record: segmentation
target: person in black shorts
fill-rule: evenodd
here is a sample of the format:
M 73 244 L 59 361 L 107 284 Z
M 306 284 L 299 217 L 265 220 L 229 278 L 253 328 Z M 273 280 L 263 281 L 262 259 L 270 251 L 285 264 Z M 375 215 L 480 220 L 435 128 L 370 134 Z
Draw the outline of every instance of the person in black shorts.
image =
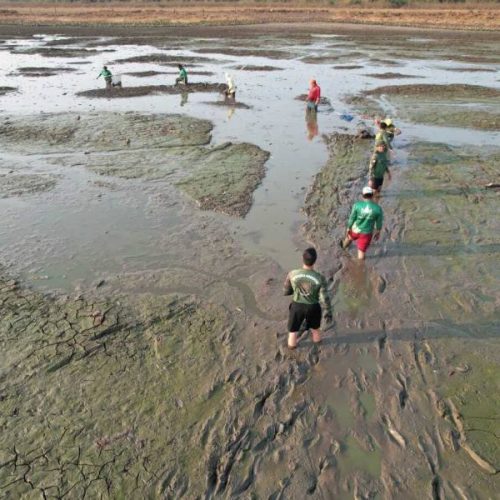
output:
M 288 347 L 292 349 L 296 348 L 298 341 L 298 333 L 304 321 L 306 328 L 312 330 L 312 338 L 314 343 L 319 343 L 321 340 L 321 334 L 320 329 L 322 317 L 322 306 L 324 310 L 324 317 L 326 321 L 332 322 L 332 307 L 325 277 L 314 269 L 314 265 L 317 259 L 317 254 L 315 249 L 311 247 L 305 250 L 303 254 L 303 268 L 289 271 L 284 284 L 284 295 L 294 295 L 289 308 L 288 329 L 289 333 L 288 338 Z

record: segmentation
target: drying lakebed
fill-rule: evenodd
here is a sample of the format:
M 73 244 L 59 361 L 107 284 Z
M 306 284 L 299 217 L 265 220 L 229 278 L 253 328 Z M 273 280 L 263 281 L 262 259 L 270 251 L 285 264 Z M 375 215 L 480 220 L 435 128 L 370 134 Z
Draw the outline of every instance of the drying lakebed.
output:
M 498 85 L 491 76 L 498 70 L 498 35 L 457 33 L 392 31 L 389 53 L 384 29 L 323 28 L 313 35 L 287 27 L 248 34 L 245 29 L 197 27 L 178 37 L 156 28 L 97 33 L 74 26 L 64 36 L 33 28 L 5 37 L 2 47 L 4 87 L 0 87 L 0 227 L 0 424 L 0 491 L 4 498 L 340 498 L 494 498 L 499 488 L 500 446 L 498 435 L 499 406 L 498 233 Z M 396 138 L 391 182 L 386 183 L 381 201 L 385 215 L 384 233 L 362 266 L 338 246 L 351 206 L 365 183 L 372 140 L 359 138 L 358 129 L 371 129 L 375 117 L 389 114 L 403 133 Z M 327 329 L 320 347 L 305 336 L 294 353 L 285 348 L 288 299 L 280 291 L 288 267 L 299 264 L 301 248 L 312 243 L 320 250 L 319 268 L 326 276 L 334 298 L 335 324 Z M 301 99 L 310 77 L 317 77 L 325 95 L 315 123 L 306 114 Z M 122 77 L 123 88 L 104 89 L 95 79 L 104 63 Z M 221 97 L 225 71 L 232 74 L 238 88 L 236 106 Z M 174 86 L 176 63 L 186 63 L 193 86 Z

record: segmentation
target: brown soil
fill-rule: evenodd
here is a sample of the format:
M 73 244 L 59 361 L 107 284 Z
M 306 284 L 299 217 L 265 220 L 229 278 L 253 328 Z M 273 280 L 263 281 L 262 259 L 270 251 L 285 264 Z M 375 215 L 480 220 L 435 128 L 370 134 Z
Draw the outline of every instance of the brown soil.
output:
M 384 73 L 380 73 L 368 74 L 364 75 L 372 78 L 385 79 L 406 78 L 419 78 L 418 76 L 414 75 L 407 75 L 400 73 L 391 72 L 388 72 Z
M 177 94 L 201 92 L 206 92 L 219 93 L 225 90 L 226 84 L 198 83 L 193 84 L 173 86 L 161 85 L 155 85 L 119 88 L 118 86 L 111 89 L 102 88 L 83 91 L 76 94 L 79 96 L 94 98 L 121 98 L 147 96 L 153 94 Z
M 418 26 L 430 28 L 449 28 L 495 30 L 500 29 L 500 17 L 495 6 L 483 6 L 433 7 L 396 9 L 386 8 L 341 7 L 319 5 L 294 5 L 274 4 L 258 5 L 213 4 L 189 5 L 128 4 L 84 5 L 62 4 L 5 3 L 0 6 L 0 22 L 11 24 L 83 24 L 158 24 L 175 25 L 198 24 L 220 24 L 304 23 L 323 22 L 335 23 L 379 24 L 385 26 Z

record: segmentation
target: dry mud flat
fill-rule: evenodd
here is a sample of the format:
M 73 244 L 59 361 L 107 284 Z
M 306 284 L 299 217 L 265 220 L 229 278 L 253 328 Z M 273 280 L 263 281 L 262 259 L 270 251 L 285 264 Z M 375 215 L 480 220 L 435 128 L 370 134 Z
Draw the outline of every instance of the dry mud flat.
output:
M 455 84 L 448 85 L 412 84 L 413 85 L 384 86 L 365 92 L 364 95 L 350 97 L 347 102 L 366 112 L 376 114 L 383 114 L 383 105 L 379 99 L 384 98 L 396 109 L 399 117 L 418 123 L 433 125 L 473 128 L 484 130 L 497 130 L 500 126 L 500 114 L 498 110 L 498 103 L 500 99 L 500 90 L 493 88 L 480 86 Z

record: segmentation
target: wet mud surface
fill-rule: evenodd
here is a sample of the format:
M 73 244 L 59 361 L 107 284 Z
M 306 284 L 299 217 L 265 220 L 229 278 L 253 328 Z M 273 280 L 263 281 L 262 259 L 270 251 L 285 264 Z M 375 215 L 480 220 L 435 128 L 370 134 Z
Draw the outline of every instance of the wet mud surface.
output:
M 123 73 L 126 75 L 137 77 L 149 77 L 161 75 L 178 75 L 178 72 L 158 71 L 150 70 L 152 71 L 139 71 Z M 213 76 L 214 74 L 213 72 L 205 71 L 190 71 L 188 75 L 203 76 Z
M 187 65 L 196 65 L 200 63 L 214 62 L 207 58 L 187 56 L 180 56 L 161 53 L 152 54 L 141 56 L 132 56 L 132 57 L 115 60 L 112 64 L 135 63 L 155 63 L 170 66 L 177 66 L 179 63 Z
M 280 71 L 284 69 L 282 68 L 273 66 L 269 66 L 263 65 L 264 66 L 254 65 L 242 65 L 238 66 L 233 66 L 233 69 L 235 69 L 243 71 L 253 71 L 257 72 L 261 71 L 265 72 L 274 71 Z
M 497 104 L 500 98 L 500 91 L 495 88 L 485 86 L 452 84 L 448 85 L 434 85 L 425 84 L 415 85 L 383 86 L 368 91 L 362 96 L 353 96 L 347 100 L 363 112 L 382 114 L 388 103 L 401 117 L 417 123 L 433 125 L 451 126 L 496 131 L 500 125 L 500 117 Z
M 226 88 L 226 84 L 198 83 L 191 83 L 187 85 L 154 85 L 130 87 L 119 87 L 95 89 L 79 92 L 77 95 L 84 97 L 97 98 L 124 98 L 139 97 L 157 94 L 178 94 L 204 92 L 211 93 L 222 93 Z
M 21 54 L 34 55 L 40 55 L 47 58 L 57 57 L 58 58 L 74 58 L 89 57 L 101 53 L 114 52 L 114 49 L 103 49 L 99 50 L 95 49 L 57 48 L 45 47 L 32 47 L 34 48 L 22 49 L 18 49 L 14 51 Z
M 0 447 L 0 495 L 9 498 L 37 497 L 264 498 L 268 499 L 497 498 L 500 461 L 498 387 L 498 188 L 498 133 L 464 128 L 464 116 L 473 121 L 471 110 L 493 115 L 498 90 L 488 74 L 446 71 L 455 45 L 465 55 L 484 57 L 496 53 L 484 34 L 391 33 L 391 49 L 404 55 L 396 62 L 431 86 L 408 89 L 394 76 L 398 93 L 378 91 L 369 71 L 391 72 L 392 64 L 371 61 L 387 59 L 387 31 L 353 29 L 340 37 L 276 34 L 260 27 L 234 28 L 225 44 L 214 27 L 215 39 L 167 38 L 152 27 L 134 37 L 129 28 L 105 43 L 116 50 L 115 58 L 132 59 L 163 48 L 186 60 L 195 49 L 235 48 L 254 53 L 256 32 L 260 48 L 289 53 L 274 76 L 245 70 L 244 55 L 233 74 L 248 110 L 208 104 L 206 95 L 149 94 L 145 99 L 89 100 L 74 95 L 89 86 L 88 76 L 76 73 L 69 89 L 66 76 L 32 80 L 7 74 L 34 63 L 6 51 L 5 81 L 20 91 L 3 96 L 0 120 L 0 199 L 3 219 L 0 231 L 0 419 L 3 431 Z M 353 202 L 367 181 L 368 161 L 374 141 L 355 137 L 358 129 L 372 130 L 375 115 L 391 115 L 404 134 L 395 138 L 391 181 L 386 180 L 380 201 L 385 217 L 381 240 L 371 245 L 364 265 L 338 246 Z M 326 275 L 334 300 L 335 325 L 326 325 L 322 344 L 315 346 L 305 331 L 295 352 L 286 350 L 286 316 L 289 300 L 280 291 L 288 266 L 299 264 L 301 248 L 312 243 L 319 248 L 318 269 Z M 306 91 L 310 71 L 325 71 L 323 89 L 331 106 L 356 118 L 348 124 L 324 105 L 313 121 L 294 96 Z M 333 47 L 346 65 L 364 66 L 356 70 L 304 65 L 300 57 L 331 57 Z M 77 27 L 65 47 L 101 46 L 104 40 Z M 123 72 L 161 72 L 164 61 L 123 64 Z M 408 111 L 443 116 L 436 125 L 411 120 Z M 102 64 L 102 55 L 88 57 L 93 82 Z M 199 61 L 200 69 L 221 76 L 220 64 Z M 257 64 L 273 67 L 275 60 L 262 58 Z
M 239 101 L 235 101 L 231 99 L 226 99 L 222 101 L 210 102 L 206 102 L 205 104 L 212 106 L 224 107 L 236 109 L 251 109 L 251 106 Z

